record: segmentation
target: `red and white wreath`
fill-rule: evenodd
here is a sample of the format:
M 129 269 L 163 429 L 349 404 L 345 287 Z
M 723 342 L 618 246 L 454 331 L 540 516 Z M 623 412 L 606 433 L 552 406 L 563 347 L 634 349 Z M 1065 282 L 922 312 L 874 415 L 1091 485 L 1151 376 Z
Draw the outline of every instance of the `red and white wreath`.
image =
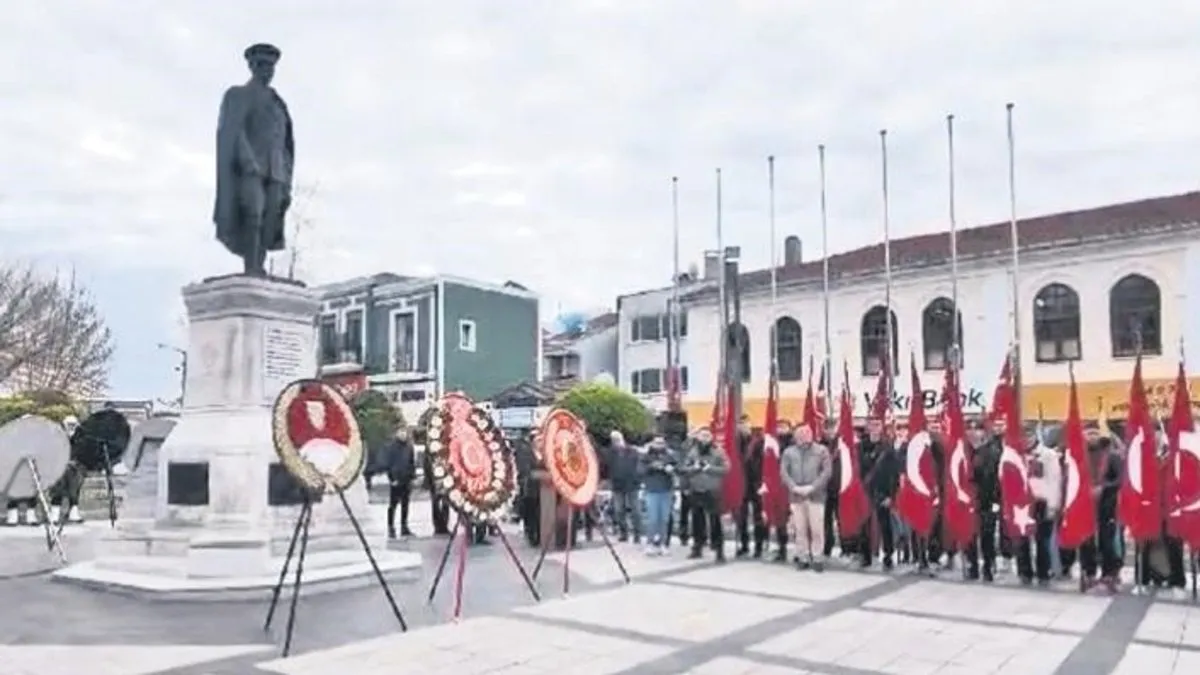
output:
M 430 416 L 427 451 L 430 455 L 434 488 L 448 499 L 452 507 L 474 521 L 489 520 L 511 500 L 515 489 L 515 478 L 510 450 L 504 436 L 486 411 L 480 408 L 463 394 L 448 394 L 439 404 L 437 413 Z

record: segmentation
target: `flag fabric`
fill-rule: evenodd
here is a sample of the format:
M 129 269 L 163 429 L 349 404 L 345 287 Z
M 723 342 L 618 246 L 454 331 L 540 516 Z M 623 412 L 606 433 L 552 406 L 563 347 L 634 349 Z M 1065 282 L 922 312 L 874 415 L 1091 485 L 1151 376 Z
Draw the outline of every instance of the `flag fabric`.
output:
M 905 465 L 900 479 L 895 501 L 895 510 L 898 516 L 920 536 L 926 538 L 931 535 L 935 518 L 937 482 L 931 449 L 931 440 L 926 429 L 927 424 L 924 411 L 924 401 L 917 392 L 922 391 L 914 354 L 911 358 L 911 379 L 914 395 L 910 396 L 910 408 L 908 418 L 909 441 L 905 453 Z
M 998 385 L 993 403 L 991 423 L 1004 422 L 1005 430 L 1001 440 L 1002 446 L 999 468 L 999 483 L 1002 508 L 1002 522 L 1006 533 L 1012 538 L 1024 538 L 1032 535 L 1035 523 L 1031 511 L 1033 501 L 1028 468 L 1025 458 L 1025 443 L 1022 432 L 1020 412 L 1017 408 L 1017 396 L 1011 368 L 1012 357 L 1010 353 L 1001 372 L 1001 381 Z
M 666 370 L 666 379 L 667 407 L 670 412 L 679 412 L 682 408 L 682 398 L 680 376 L 679 368 L 672 363 Z
M 849 533 L 859 532 L 867 522 L 870 515 L 870 506 L 867 494 L 861 478 L 859 450 L 853 422 L 853 405 L 847 381 L 843 388 L 840 404 L 837 443 L 837 450 L 841 466 L 839 490 L 838 513 L 838 521 L 841 531 Z
M 1138 354 L 1130 387 L 1129 404 L 1125 433 L 1127 451 L 1118 500 L 1118 519 L 1128 528 L 1130 537 L 1139 542 L 1157 541 L 1161 536 L 1162 511 L 1160 477 L 1156 432 L 1145 390 L 1142 372 L 1142 357 Z
M 990 429 L 1000 420 L 1008 420 L 1008 408 L 1015 406 L 1016 402 L 1012 368 L 1012 352 L 1011 347 L 1006 356 L 992 396 L 992 405 L 986 416 L 985 422 Z
M 820 438 L 821 430 L 824 421 L 818 418 L 817 404 L 814 396 L 813 379 L 813 373 L 814 367 L 812 358 L 810 355 L 809 366 L 809 373 L 802 416 L 801 424 L 809 427 L 812 432 L 814 440 Z
M 718 438 L 728 460 L 728 470 L 723 479 L 722 489 L 723 497 L 723 513 L 732 513 L 741 508 L 745 493 L 745 477 L 741 454 L 738 445 L 738 419 L 733 409 L 734 393 L 733 384 L 726 386 L 722 418 L 722 433 Z
M 817 424 L 817 431 L 814 432 L 814 438 L 820 438 L 829 416 L 829 381 L 832 375 L 826 372 L 826 365 L 823 360 L 818 381 L 815 393 L 814 410 Z
M 881 421 L 885 426 L 889 425 L 891 404 L 892 380 L 891 366 L 886 352 L 881 358 L 881 368 L 875 393 L 871 400 L 871 404 L 869 412 L 869 418 Z M 916 394 L 919 398 L 919 389 Z
M 959 390 L 957 369 L 951 364 L 947 364 L 945 372 L 944 399 L 944 411 L 946 447 L 948 453 L 942 489 L 944 507 L 943 522 L 944 542 L 954 550 L 965 550 L 973 540 L 977 530 L 978 516 L 975 506 L 975 490 L 972 478 L 973 461 L 966 442 L 965 424 Z
M 781 479 L 780 466 L 782 449 L 776 436 L 778 425 L 778 381 L 774 366 L 770 375 L 768 396 L 763 424 L 762 453 L 762 485 L 759 489 L 762 496 L 762 507 L 765 520 L 768 526 L 779 527 L 786 521 L 788 510 L 788 496 Z
M 1068 416 L 1063 431 L 1066 454 L 1064 459 L 1065 469 L 1065 493 L 1062 517 L 1059 524 L 1059 546 L 1066 549 L 1075 549 L 1095 536 L 1097 529 L 1095 502 L 1092 492 L 1093 486 L 1079 406 L 1077 388 L 1074 376 L 1073 365 L 1069 364 L 1069 375 L 1070 379 Z
M 1172 410 L 1167 426 L 1168 453 L 1167 458 L 1167 484 L 1165 488 L 1168 534 L 1184 541 L 1193 551 L 1200 547 L 1200 439 L 1195 432 L 1187 377 L 1184 363 L 1181 357 L 1177 373 Z

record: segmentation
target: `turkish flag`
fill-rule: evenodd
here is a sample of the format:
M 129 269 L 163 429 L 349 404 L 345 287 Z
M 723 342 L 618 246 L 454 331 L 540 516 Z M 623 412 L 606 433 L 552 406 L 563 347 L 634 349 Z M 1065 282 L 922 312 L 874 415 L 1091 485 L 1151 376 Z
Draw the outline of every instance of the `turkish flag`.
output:
M 745 478 L 741 452 L 738 446 L 739 436 L 737 426 L 738 421 L 733 408 L 734 394 L 733 385 L 728 385 L 724 401 L 724 410 L 722 416 L 722 433 L 719 437 L 728 461 L 729 468 L 723 479 L 722 485 L 724 513 L 736 512 L 742 505 L 745 494 Z
M 931 439 L 927 432 L 923 398 L 919 394 L 921 387 L 914 354 L 911 358 L 911 377 L 913 394 L 910 398 L 910 409 L 908 417 L 909 440 L 905 457 L 905 468 L 901 475 L 895 502 L 895 511 L 919 536 L 928 538 L 932 533 L 935 516 L 937 480 L 931 449 Z
M 1168 442 L 1166 500 L 1168 533 L 1184 541 L 1194 550 L 1200 546 L 1200 437 L 1195 432 L 1185 366 L 1181 358 L 1176 379 L 1172 411 L 1167 430 Z
M 1062 548 L 1075 549 L 1095 536 L 1097 529 L 1096 513 L 1086 445 L 1079 408 L 1078 395 L 1073 370 L 1073 365 L 1069 365 L 1070 386 L 1069 393 L 1069 410 L 1063 434 L 1067 450 L 1064 460 L 1065 474 L 1065 493 L 1062 518 L 1059 525 L 1059 544 Z
M 853 421 L 853 405 L 847 383 L 843 388 L 840 405 L 837 444 L 837 449 L 841 465 L 838 508 L 838 521 L 842 531 L 848 533 L 858 533 L 866 523 L 870 513 L 869 501 L 861 479 L 859 451 Z
M 787 493 L 782 482 L 780 470 L 781 450 L 776 435 L 778 427 L 778 383 L 774 367 L 772 369 L 763 427 L 762 450 L 762 485 L 759 489 L 762 495 L 762 507 L 767 525 L 775 527 L 782 526 L 787 517 L 788 507 Z
M 944 412 L 948 454 L 944 476 L 943 496 L 944 506 L 943 529 L 947 545 L 959 550 L 965 550 L 976 535 L 978 518 L 976 509 L 975 490 L 972 480 L 972 458 L 965 439 L 965 427 L 959 390 L 957 369 L 948 364 L 945 371 L 944 400 Z
M 1127 526 L 1131 537 L 1137 542 L 1157 541 L 1161 536 L 1162 513 L 1160 475 L 1155 429 L 1145 391 L 1142 373 L 1142 361 L 1140 353 L 1137 358 L 1130 389 L 1129 406 L 1125 429 L 1127 451 L 1118 504 L 1118 519 Z
M 1012 353 L 1006 358 L 994 396 L 990 420 L 991 424 L 1003 420 L 1005 429 L 1002 440 L 1002 448 L 999 466 L 999 484 L 1001 497 L 1003 526 L 1010 537 L 1025 538 L 1032 534 L 1035 523 L 1031 515 L 1032 495 L 1029 483 L 1029 473 L 1024 451 L 1025 442 L 1022 434 L 1020 413 L 1016 405 L 1016 392 L 1012 377 Z

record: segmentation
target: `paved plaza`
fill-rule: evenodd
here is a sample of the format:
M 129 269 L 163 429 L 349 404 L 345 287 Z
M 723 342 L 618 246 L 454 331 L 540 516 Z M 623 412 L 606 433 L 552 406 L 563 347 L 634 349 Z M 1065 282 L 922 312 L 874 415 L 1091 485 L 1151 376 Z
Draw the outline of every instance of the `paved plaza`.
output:
M 535 605 L 498 545 L 470 549 L 463 621 L 450 623 L 451 595 L 448 583 L 431 607 L 424 600 L 443 540 L 420 536 L 406 544 L 426 557 L 423 581 L 396 588 L 412 630 L 400 634 L 377 588 L 301 598 L 292 657 L 279 659 L 285 613 L 268 636 L 261 627 L 267 603 L 153 603 L 79 589 L 37 577 L 0 580 L 0 665 L 3 675 L 72 675 L 84 671 L 98 675 L 386 674 L 561 674 L 590 675 L 692 673 L 698 675 L 825 673 L 830 675 L 999 673 L 1084 675 L 1197 672 L 1200 667 L 1200 607 L 1128 595 L 1114 597 L 927 579 L 903 573 L 892 576 L 845 571 L 797 572 L 786 566 L 742 560 L 723 566 L 686 560 L 678 548 L 667 558 L 648 558 L 628 544 L 620 549 L 635 582 L 626 586 L 606 549 L 597 547 L 571 553 L 571 597 L 562 597 L 562 554 L 552 555 L 539 581 L 544 601 Z M 510 537 L 530 566 L 536 557 L 514 534 Z M 413 527 L 428 532 L 423 517 Z

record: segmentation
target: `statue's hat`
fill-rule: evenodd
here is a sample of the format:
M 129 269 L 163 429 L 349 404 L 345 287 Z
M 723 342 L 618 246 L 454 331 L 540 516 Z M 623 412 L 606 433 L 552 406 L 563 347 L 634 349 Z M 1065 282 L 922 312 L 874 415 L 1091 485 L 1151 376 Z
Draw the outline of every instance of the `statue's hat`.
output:
M 247 61 L 256 56 L 267 56 L 276 62 L 281 56 L 281 50 L 276 46 L 266 43 L 256 43 L 247 48 L 243 54 Z

